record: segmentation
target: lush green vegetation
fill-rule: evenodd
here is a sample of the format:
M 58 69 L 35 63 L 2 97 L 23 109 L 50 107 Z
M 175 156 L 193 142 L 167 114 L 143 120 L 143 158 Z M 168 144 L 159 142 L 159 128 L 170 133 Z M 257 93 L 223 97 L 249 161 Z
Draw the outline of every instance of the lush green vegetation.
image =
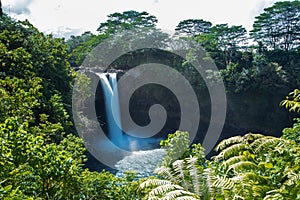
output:
M 80 36 L 72 36 L 68 41 L 41 33 L 27 21 L 16 21 L 0 11 L 0 128 L 0 199 L 153 199 L 300 199 L 300 118 L 295 118 L 293 126 L 284 129 L 281 137 L 266 136 L 252 133 L 223 140 L 216 147 L 217 155 L 209 159 L 205 158 L 204 150 L 200 143 L 189 147 L 189 133 L 178 131 L 160 143 L 166 150 L 166 156 L 160 166 L 155 170 L 156 176 L 138 180 L 133 173 L 129 173 L 123 178 L 119 178 L 108 172 L 90 172 L 84 165 L 86 158 L 83 142 L 76 134 L 72 119 L 71 104 L 72 83 L 77 74 L 74 69 L 80 66 L 86 55 L 102 41 L 119 31 L 143 27 L 156 29 L 157 18 L 145 12 L 128 11 L 109 15 L 106 22 L 100 23 L 97 36 L 88 31 Z M 300 1 L 288 2 L 276 2 L 257 17 L 250 34 L 256 45 L 248 45 L 247 31 L 241 26 L 230 26 L 226 24 L 213 24 L 202 19 L 190 19 L 180 22 L 176 28 L 177 35 L 198 41 L 215 60 L 223 78 L 228 94 L 266 93 L 275 96 L 280 92 L 291 93 L 281 102 L 281 106 L 285 107 L 296 115 L 300 114 L 300 91 L 299 87 L 300 83 L 300 28 Z M 195 86 L 200 81 L 194 81 Z

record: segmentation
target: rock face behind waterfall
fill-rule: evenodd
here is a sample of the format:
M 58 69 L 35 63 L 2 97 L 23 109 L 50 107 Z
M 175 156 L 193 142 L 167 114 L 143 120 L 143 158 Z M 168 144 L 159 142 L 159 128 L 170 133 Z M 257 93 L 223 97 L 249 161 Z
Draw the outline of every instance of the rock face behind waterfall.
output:
M 273 135 L 280 135 L 283 128 L 293 120 L 284 109 L 279 107 L 279 103 L 285 96 L 285 91 L 279 91 L 275 94 L 269 93 L 259 93 L 255 91 L 244 93 L 227 94 L 227 114 L 224 128 L 220 139 L 226 138 L 235 135 L 244 134 L 250 131 Z M 149 52 L 144 51 L 142 56 L 137 52 L 128 56 L 124 55 L 109 66 L 107 72 L 117 72 L 119 78 L 129 70 L 141 64 L 145 64 L 145 57 L 148 63 L 162 63 L 175 69 L 184 75 L 189 81 L 197 94 L 200 107 L 200 120 L 198 134 L 195 142 L 201 142 L 208 127 L 211 115 L 210 104 L 210 98 L 207 89 L 200 76 L 193 77 L 194 71 L 180 71 L 182 62 L 176 58 L 168 58 L 168 55 L 163 52 L 149 50 Z M 156 85 L 145 85 L 137 90 L 133 95 L 130 101 L 130 114 L 135 123 L 141 126 L 146 126 L 149 122 L 149 107 L 154 104 L 162 104 L 167 111 L 168 118 L 165 125 L 157 136 L 158 138 L 174 132 L 178 129 L 180 121 L 180 109 L 179 104 L 172 92 L 166 88 Z M 96 108 L 99 122 L 104 130 L 107 130 L 106 121 L 106 115 L 104 111 L 104 100 L 103 93 L 98 85 L 96 99 L 90 101 L 96 101 Z M 174 60 L 173 64 L 168 60 Z

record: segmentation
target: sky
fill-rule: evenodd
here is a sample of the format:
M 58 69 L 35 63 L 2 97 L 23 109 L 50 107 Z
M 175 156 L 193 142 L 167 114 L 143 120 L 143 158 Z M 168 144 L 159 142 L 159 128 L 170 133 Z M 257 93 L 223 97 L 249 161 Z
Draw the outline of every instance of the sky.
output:
M 90 31 L 95 33 L 100 23 L 107 21 L 107 15 L 117 12 L 121 12 L 131 10 L 142 11 L 146 11 L 150 14 L 156 16 L 158 20 L 157 27 L 166 30 L 174 30 L 180 21 L 187 19 L 203 19 L 214 24 L 228 23 L 230 25 L 243 25 L 249 31 L 251 30 L 255 17 L 262 13 L 264 8 L 271 6 L 279 0 L 188 0 L 99 0 L 86 0 L 82 1 L 66 0 L 2 0 L 2 5 L 4 12 L 9 14 L 13 18 L 22 20 L 27 19 L 36 27 L 41 31 L 50 34 L 50 33 L 58 37 L 63 37 L 67 38 L 71 35 L 79 35 L 86 31 Z

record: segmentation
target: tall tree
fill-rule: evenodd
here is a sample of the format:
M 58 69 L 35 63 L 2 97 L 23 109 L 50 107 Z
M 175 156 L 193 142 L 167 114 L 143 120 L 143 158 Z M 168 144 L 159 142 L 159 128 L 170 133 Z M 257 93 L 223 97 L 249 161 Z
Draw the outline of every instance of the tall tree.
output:
M 294 49 L 299 46 L 300 28 L 300 1 L 285 1 L 283 2 L 278 2 L 269 8 L 265 8 L 263 13 L 256 17 L 256 21 L 254 22 L 253 29 L 250 33 L 253 39 L 264 46 L 270 49 L 282 49 L 288 51 Z
M 184 20 L 179 23 L 175 29 L 175 31 L 179 34 L 184 34 L 188 36 L 194 36 L 198 35 L 202 33 L 209 33 L 212 25 L 212 23 L 208 21 L 204 21 L 203 19 L 187 19 L 189 20 Z
M 230 26 L 229 28 L 228 24 L 217 24 L 210 29 L 210 33 L 201 35 L 197 38 L 200 43 L 203 43 L 201 42 L 207 43 L 206 39 L 209 38 L 210 42 L 209 47 L 210 45 L 209 49 L 211 49 L 218 54 L 217 57 L 222 58 L 223 62 L 223 67 L 225 67 L 231 63 L 234 59 L 235 54 L 237 54 L 238 50 L 245 46 L 245 45 L 247 41 L 247 35 L 246 37 L 247 32 L 245 28 L 241 26 Z
M 132 11 L 126 11 L 122 13 L 118 13 L 118 12 L 108 15 L 108 20 L 105 22 L 101 23 L 97 30 L 101 34 L 112 34 L 118 31 L 126 30 L 130 29 L 148 27 L 155 27 L 158 20 L 157 21 L 156 17 L 144 11 L 145 12 L 139 12 L 131 10 Z

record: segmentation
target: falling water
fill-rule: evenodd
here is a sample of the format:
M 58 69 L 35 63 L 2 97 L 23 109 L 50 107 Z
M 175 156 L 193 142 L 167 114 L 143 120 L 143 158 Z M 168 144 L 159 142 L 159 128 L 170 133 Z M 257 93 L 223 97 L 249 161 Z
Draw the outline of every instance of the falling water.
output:
M 139 177 L 143 177 L 151 175 L 153 171 L 162 160 L 166 152 L 162 149 L 152 149 L 157 147 L 157 145 L 161 139 L 157 138 L 156 139 L 152 138 L 141 139 L 132 137 L 128 135 L 122 131 L 121 122 L 120 109 L 117 84 L 117 73 L 103 73 L 101 74 L 96 74 L 99 76 L 103 91 L 106 111 L 108 132 L 108 135 L 111 141 L 120 148 L 125 149 L 131 152 L 131 154 L 125 157 L 118 162 L 117 162 L 115 166 L 118 171 L 118 176 L 123 176 L 125 171 L 135 171 Z
M 100 74 L 100 79 L 102 86 L 104 94 L 107 119 L 109 135 L 110 138 L 117 146 L 119 142 L 123 135 L 121 125 L 120 115 L 119 100 L 118 96 L 117 79 L 117 74 L 115 73 L 108 73 L 106 74 Z

